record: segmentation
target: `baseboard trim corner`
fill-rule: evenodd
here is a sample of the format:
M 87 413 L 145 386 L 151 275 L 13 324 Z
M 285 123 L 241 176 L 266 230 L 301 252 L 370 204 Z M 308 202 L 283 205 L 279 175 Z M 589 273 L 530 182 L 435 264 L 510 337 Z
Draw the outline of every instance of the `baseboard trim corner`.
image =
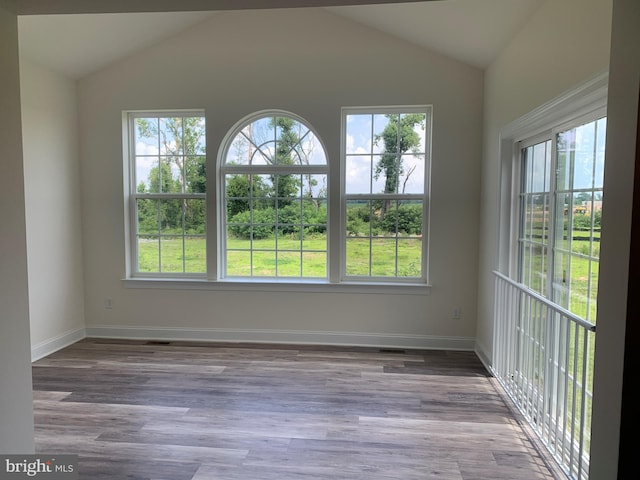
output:
M 86 328 L 78 328 L 80 329 L 70 330 L 50 339 L 41 342 L 31 347 L 31 360 L 34 362 L 83 339 L 86 337 Z

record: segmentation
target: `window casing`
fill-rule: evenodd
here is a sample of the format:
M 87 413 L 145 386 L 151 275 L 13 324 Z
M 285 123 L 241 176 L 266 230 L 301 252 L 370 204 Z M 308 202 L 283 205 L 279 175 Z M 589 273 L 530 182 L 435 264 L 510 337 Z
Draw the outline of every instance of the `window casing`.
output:
M 430 161 L 431 108 L 426 106 L 391 108 L 343 108 L 342 159 L 342 198 L 343 278 L 349 281 L 397 282 L 427 282 L 427 222 Z
M 202 111 L 134 112 L 128 114 L 129 162 L 129 200 L 131 271 L 134 276 L 167 277 L 204 277 L 206 270 L 206 162 L 205 119 Z

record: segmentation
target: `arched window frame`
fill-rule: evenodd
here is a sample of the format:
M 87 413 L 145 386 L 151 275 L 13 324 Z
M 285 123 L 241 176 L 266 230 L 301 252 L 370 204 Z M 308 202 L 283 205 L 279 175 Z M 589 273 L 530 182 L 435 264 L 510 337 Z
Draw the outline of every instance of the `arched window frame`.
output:
M 218 278 L 223 279 L 237 278 L 246 279 L 263 278 L 271 280 L 285 279 L 289 281 L 296 278 L 328 280 L 329 276 L 329 207 L 328 203 L 329 179 L 329 167 L 326 150 L 323 141 L 309 122 L 292 112 L 274 109 L 255 112 L 238 121 L 225 136 L 221 144 L 218 157 L 218 197 L 219 233 Z M 300 271 L 298 275 L 283 272 L 279 267 L 281 258 L 285 252 L 290 257 L 298 251 L 278 248 L 280 235 L 275 236 L 273 251 L 254 248 L 253 233 L 251 237 L 248 250 L 231 250 L 228 244 L 227 192 L 226 180 L 229 175 L 252 175 L 273 176 L 300 175 L 301 177 L 314 175 L 324 177 L 324 196 L 318 198 L 326 203 L 327 218 L 324 227 L 326 231 L 325 246 L 321 249 L 306 250 L 301 238 L 299 253 L 300 257 Z M 288 118 L 301 125 L 307 130 L 293 149 L 299 157 L 301 152 L 297 148 L 309 134 L 318 141 L 318 145 L 322 151 L 323 163 L 293 164 L 278 164 L 276 155 L 276 164 L 260 161 L 241 164 L 227 163 L 227 158 L 236 138 L 240 135 L 251 141 L 243 132 L 247 127 L 269 117 L 274 118 Z M 275 260 L 274 275 L 262 275 L 254 271 L 253 257 L 259 252 L 267 255 L 272 252 Z M 325 259 L 322 275 L 307 275 L 305 268 L 305 253 L 323 254 Z M 229 267 L 229 252 L 241 253 L 250 259 L 249 275 L 240 274 Z M 274 137 L 270 141 L 258 144 L 251 142 L 256 149 L 251 156 L 252 160 L 257 154 L 261 153 L 262 160 L 268 159 L 266 143 L 278 143 L 277 125 L 274 129 Z M 278 195 L 275 196 L 274 227 L 278 229 Z M 296 198 L 302 207 L 305 193 L 303 184 Z M 252 232 L 258 222 L 253 222 L 253 208 L 250 219 L 246 225 Z M 301 213 L 299 226 L 301 231 L 306 226 Z M 239 262 L 246 266 L 247 262 Z

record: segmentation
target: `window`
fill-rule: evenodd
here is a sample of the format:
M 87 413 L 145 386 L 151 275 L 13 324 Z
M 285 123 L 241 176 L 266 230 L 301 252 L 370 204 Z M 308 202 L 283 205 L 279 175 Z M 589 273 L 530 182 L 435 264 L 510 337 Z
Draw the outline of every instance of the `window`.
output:
M 348 108 L 343 110 L 343 188 L 342 192 L 343 234 L 345 258 L 343 276 L 350 280 L 405 281 L 426 280 L 426 236 L 427 188 L 429 179 L 430 107 L 399 108 Z
M 128 174 L 126 178 L 128 247 L 127 274 L 133 286 L 152 286 L 155 279 L 180 281 L 171 286 L 178 288 L 210 288 L 235 288 L 239 285 L 279 285 L 304 284 L 324 291 L 337 287 L 369 292 L 376 283 L 381 291 L 387 291 L 391 284 L 402 285 L 404 293 L 426 294 L 428 184 L 431 117 L 430 107 L 405 107 L 397 108 L 344 108 L 342 130 L 336 124 L 335 139 L 342 135 L 342 161 L 331 167 L 323 142 L 309 123 L 295 114 L 280 110 L 267 110 L 254 113 L 237 122 L 222 139 L 216 160 L 207 157 L 204 111 L 125 112 Z M 333 186 L 334 207 L 330 199 L 331 173 L 343 180 Z M 216 178 L 207 178 L 208 172 L 216 172 Z
M 274 111 L 260 113 L 242 121 L 228 135 L 222 152 L 223 160 L 220 170 L 221 190 L 223 194 L 223 262 L 222 277 L 269 277 L 328 278 L 327 206 L 328 168 L 324 148 L 318 137 L 303 119 L 286 112 Z
M 202 112 L 163 112 L 159 113 L 130 113 L 128 117 L 130 145 L 129 200 L 132 240 L 131 272 L 138 275 L 169 276 L 205 275 L 206 269 L 206 179 L 205 120 Z
M 521 143 L 521 177 L 519 243 L 519 274 L 521 282 L 561 306 L 595 324 L 599 257 L 600 223 L 602 211 L 604 158 L 606 118 L 600 117 L 574 123 L 554 130 L 545 137 Z

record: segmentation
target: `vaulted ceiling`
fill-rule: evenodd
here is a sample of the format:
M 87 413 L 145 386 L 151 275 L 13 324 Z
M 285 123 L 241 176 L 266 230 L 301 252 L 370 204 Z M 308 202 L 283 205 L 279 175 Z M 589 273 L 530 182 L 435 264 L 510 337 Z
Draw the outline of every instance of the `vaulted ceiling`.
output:
M 19 38 L 21 55 L 43 64 L 72 78 L 80 78 L 206 20 L 218 10 L 234 8 L 297 7 L 319 6 L 339 15 L 428 49 L 480 68 L 488 66 L 501 50 L 534 13 L 544 0 L 450 0 L 395 2 L 388 0 L 353 0 L 347 1 L 325 0 L 183 0 L 179 1 L 121 0 L 57 0 L 22 0 L 19 4 Z

